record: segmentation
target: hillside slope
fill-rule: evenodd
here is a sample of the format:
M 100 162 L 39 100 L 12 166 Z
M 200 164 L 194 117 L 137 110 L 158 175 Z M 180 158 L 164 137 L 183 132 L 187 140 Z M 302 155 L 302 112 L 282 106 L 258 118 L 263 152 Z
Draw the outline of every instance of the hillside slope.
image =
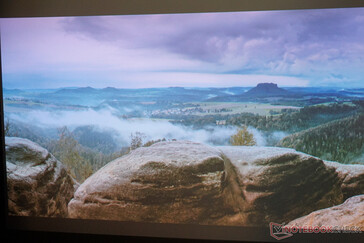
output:
M 293 134 L 282 139 L 278 145 L 284 147 L 293 148 L 299 151 L 319 157 L 326 160 L 332 160 L 344 163 L 355 162 L 364 162 L 358 160 L 363 157 L 364 147 L 364 114 L 356 115 L 338 120 Z

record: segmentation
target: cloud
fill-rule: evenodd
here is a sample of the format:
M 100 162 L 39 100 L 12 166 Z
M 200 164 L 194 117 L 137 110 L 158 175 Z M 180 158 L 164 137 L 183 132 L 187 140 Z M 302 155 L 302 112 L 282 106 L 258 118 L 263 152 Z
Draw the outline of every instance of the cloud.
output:
M 167 121 L 146 119 L 133 119 L 127 120 L 119 118 L 113 114 L 111 110 L 106 109 L 99 111 L 88 109 L 89 110 L 77 111 L 45 111 L 35 110 L 25 113 L 19 114 L 11 113 L 8 115 L 10 119 L 31 124 L 43 129 L 52 128 L 56 128 L 66 126 L 71 129 L 81 126 L 90 125 L 94 126 L 101 130 L 108 131 L 112 130 L 120 146 L 128 146 L 130 143 L 130 134 L 137 132 L 141 132 L 147 136 L 144 142 L 154 140 L 166 138 L 167 139 L 190 140 L 210 144 L 216 144 L 223 145 L 228 143 L 230 137 L 237 129 L 233 127 L 207 127 L 204 129 L 195 130 L 189 127 L 175 125 Z
M 49 85 L 70 86 L 70 83 L 82 85 L 89 80 L 93 84 L 108 86 L 116 80 L 120 81 L 118 87 L 123 86 L 123 77 L 132 76 L 136 73 L 153 73 L 157 76 L 180 73 L 187 73 L 191 76 L 196 73 L 208 75 L 212 74 L 257 75 L 294 77 L 310 81 L 310 86 L 331 85 L 340 84 L 341 79 L 324 82 L 334 72 L 357 84 L 364 73 L 363 59 L 364 53 L 364 30 L 363 8 L 333 9 L 249 12 L 186 14 L 107 16 L 47 18 L 1 19 L 3 72 L 8 75 L 4 80 L 4 84 L 9 84 L 14 80 L 26 79 L 27 75 L 43 77 Z M 169 86 L 175 86 L 171 78 Z M 343 85 L 349 85 L 344 80 Z
M 127 81 L 137 88 L 153 87 L 156 85 L 159 87 L 170 87 L 173 80 L 173 86 L 194 87 L 206 87 L 210 86 L 215 87 L 237 87 L 235 86 L 249 87 L 254 86 L 258 83 L 271 82 L 276 83 L 281 86 L 298 86 L 303 87 L 308 86 L 310 80 L 294 77 L 283 76 L 255 75 L 229 74 L 192 73 L 186 72 L 165 72 L 161 73 L 148 72 L 144 73 L 129 73 L 124 75 L 120 81 Z M 115 77 L 116 81 L 119 78 Z
M 235 13 L 176 14 L 172 15 L 159 15 L 110 16 L 82 18 L 74 18 L 64 22 L 66 30 L 100 40 L 136 48 L 161 48 L 196 59 L 214 62 L 218 61 L 230 51 L 248 51 L 262 46 L 262 41 L 270 44 L 272 50 L 279 50 L 284 51 L 291 46 L 301 45 L 306 46 L 314 43 L 331 44 L 339 46 L 345 41 L 361 43 L 363 36 L 362 17 L 363 9 L 328 9 L 323 10 L 270 11 Z M 266 57 L 272 54 L 266 53 Z
M 212 145 L 229 145 L 230 137 L 238 132 L 239 128 L 235 126 L 206 126 L 200 129 L 196 129 L 181 125 L 173 124 L 166 120 L 142 118 L 127 119 L 123 119 L 116 115 L 118 111 L 108 106 L 107 108 L 100 110 L 87 109 L 79 111 L 71 111 L 59 110 L 61 111 L 32 110 L 20 113 L 5 113 L 8 118 L 22 123 L 31 124 L 36 127 L 35 131 L 43 131 L 42 135 L 49 133 L 49 137 L 53 139 L 56 129 L 66 125 L 71 131 L 80 126 L 92 126 L 99 132 L 105 132 L 113 134 L 114 140 L 119 148 L 130 145 L 131 135 L 139 132 L 145 135 L 144 142 L 166 138 L 167 139 L 187 140 L 199 142 Z M 273 146 L 284 137 L 288 135 L 286 132 L 278 131 L 268 132 L 264 132 L 252 127 L 248 127 L 248 131 L 253 134 L 257 146 Z

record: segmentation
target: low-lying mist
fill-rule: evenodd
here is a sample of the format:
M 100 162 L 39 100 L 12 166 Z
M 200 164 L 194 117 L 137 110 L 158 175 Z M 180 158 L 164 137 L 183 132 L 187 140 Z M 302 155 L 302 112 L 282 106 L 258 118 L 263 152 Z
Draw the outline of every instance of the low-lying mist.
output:
M 131 135 L 137 132 L 142 133 L 144 137 L 143 142 L 161 139 L 168 139 L 187 140 L 205 143 L 212 145 L 228 145 L 230 137 L 237 132 L 238 127 L 230 126 L 207 126 L 202 129 L 194 129 L 185 126 L 173 124 L 167 120 L 142 118 L 124 119 L 116 115 L 116 112 L 112 109 L 105 108 L 97 111 L 90 109 L 79 111 L 53 111 L 35 110 L 23 113 L 11 113 L 6 115 L 12 120 L 27 123 L 42 129 L 56 129 L 65 126 L 72 131 L 77 128 L 83 126 L 90 126 L 97 131 L 112 134 L 114 141 L 118 148 L 125 147 L 130 145 Z M 257 129 L 249 127 L 248 130 L 253 134 L 258 146 L 263 146 L 272 145 L 272 141 L 278 140 L 286 135 L 282 133 L 272 133 L 268 136 Z
M 34 125 L 41 128 L 48 129 L 54 129 L 60 127 L 67 126 L 71 131 L 80 126 L 92 126 L 99 131 L 109 132 L 112 131 L 116 142 L 122 147 L 130 145 L 131 134 L 138 132 L 145 134 L 145 141 L 164 139 L 190 140 L 209 144 L 222 145 L 227 144 L 231 135 L 236 132 L 236 128 L 232 127 L 207 127 L 204 129 L 195 130 L 191 128 L 172 124 L 166 120 L 156 120 L 140 118 L 128 119 L 119 118 L 111 111 L 107 109 L 97 111 L 89 109 L 82 111 L 41 111 L 37 110 L 19 114 L 12 113 L 8 115 L 10 119 Z

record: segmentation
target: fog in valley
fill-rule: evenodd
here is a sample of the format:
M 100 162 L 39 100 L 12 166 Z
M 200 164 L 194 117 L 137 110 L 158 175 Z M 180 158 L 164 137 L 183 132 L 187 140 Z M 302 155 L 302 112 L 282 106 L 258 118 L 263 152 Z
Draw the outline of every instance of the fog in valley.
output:
M 74 131 L 79 127 L 88 126 L 92 126 L 92 130 L 99 133 L 112 136 L 113 140 L 116 145 L 116 149 L 129 146 L 131 141 L 131 134 L 142 133 L 144 142 L 155 140 L 164 139 L 169 140 L 173 139 L 180 140 L 189 140 L 214 145 L 228 145 L 230 137 L 239 129 L 235 126 L 207 126 L 201 129 L 194 129 L 188 126 L 173 124 L 167 120 L 161 119 L 136 118 L 126 119 L 117 116 L 112 108 L 106 108 L 98 111 L 91 109 L 76 111 L 54 111 L 34 110 L 23 113 L 12 113 L 5 115 L 9 120 L 18 123 L 22 123 L 31 126 L 37 127 L 34 132 L 42 130 L 44 134 L 51 138 L 56 139 L 57 129 L 66 126 L 70 131 Z M 252 127 L 248 127 L 249 132 L 253 133 L 257 146 L 263 146 L 270 145 L 268 141 L 275 140 L 279 140 L 287 134 L 283 132 L 276 132 L 270 133 L 269 137 L 257 129 Z

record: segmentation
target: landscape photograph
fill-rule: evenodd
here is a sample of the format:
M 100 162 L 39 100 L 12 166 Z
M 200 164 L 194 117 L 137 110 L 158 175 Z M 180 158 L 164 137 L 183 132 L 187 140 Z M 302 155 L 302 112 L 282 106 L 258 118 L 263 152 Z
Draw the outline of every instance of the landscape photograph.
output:
M 3 105 L 9 216 L 55 217 L 161 223 L 268 227 L 271 222 L 285 225 L 340 226 L 355 231 L 364 231 L 364 8 L 334 9 L 135 15 L 74 17 L 6 18 L 0 19 Z

